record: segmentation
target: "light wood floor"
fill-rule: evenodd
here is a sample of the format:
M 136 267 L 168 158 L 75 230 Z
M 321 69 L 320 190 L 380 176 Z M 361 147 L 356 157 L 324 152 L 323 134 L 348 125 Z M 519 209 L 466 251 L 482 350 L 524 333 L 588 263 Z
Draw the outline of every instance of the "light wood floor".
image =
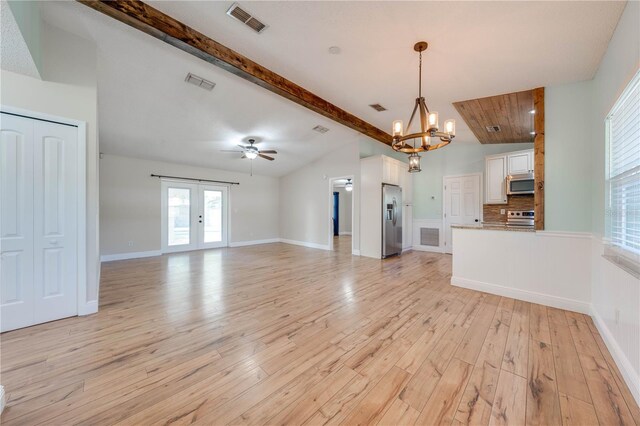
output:
M 100 312 L 92 316 L 62 320 L 1 335 L 2 374 L 0 381 L 8 391 L 8 405 L 1 419 L 3 424 L 92 425 L 120 424 L 135 425 L 160 424 L 399 424 L 547 424 L 634 424 L 640 413 L 593 324 L 587 316 L 449 286 L 451 256 L 416 252 L 382 261 L 349 256 L 348 239 L 340 238 L 335 252 L 277 244 L 176 254 L 153 258 L 105 263 L 102 270 Z

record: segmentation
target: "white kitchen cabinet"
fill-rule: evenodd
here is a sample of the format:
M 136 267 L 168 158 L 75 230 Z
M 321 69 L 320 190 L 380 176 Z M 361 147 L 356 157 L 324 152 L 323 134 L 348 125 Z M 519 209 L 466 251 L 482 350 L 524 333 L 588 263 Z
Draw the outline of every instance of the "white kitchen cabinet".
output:
M 534 167 L 534 151 L 532 150 L 516 151 L 507 153 L 485 156 L 485 204 L 507 204 L 506 183 L 506 176 L 517 174 L 533 173 Z
M 486 173 L 485 180 L 486 184 L 485 204 L 507 204 L 506 186 L 505 179 L 507 175 L 507 156 L 503 155 L 497 155 L 495 156 L 487 156 L 485 160 L 486 162 Z
M 413 222 L 412 217 L 412 177 L 408 172 L 408 164 L 390 157 L 379 155 L 361 159 L 360 190 L 361 195 L 360 200 L 360 249 L 361 255 L 380 259 L 382 254 L 382 184 L 390 184 L 397 185 L 402 188 L 403 226 L 403 249 L 411 247 Z
M 383 174 L 382 183 L 392 184 L 400 186 L 400 172 L 399 168 L 398 161 L 390 157 L 382 156 L 382 160 Z
M 519 151 L 507 154 L 507 174 L 509 175 L 530 173 L 533 172 L 533 150 L 528 150 L 524 151 Z

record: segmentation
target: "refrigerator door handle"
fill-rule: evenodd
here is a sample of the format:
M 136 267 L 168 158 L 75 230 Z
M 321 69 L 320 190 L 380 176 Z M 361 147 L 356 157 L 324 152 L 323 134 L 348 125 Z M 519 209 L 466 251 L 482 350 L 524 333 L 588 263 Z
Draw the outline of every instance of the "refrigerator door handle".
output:
M 393 210 L 392 214 L 393 214 L 392 222 L 394 226 L 396 225 L 397 221 L 397 205 L 395 197 L 393 199 Z

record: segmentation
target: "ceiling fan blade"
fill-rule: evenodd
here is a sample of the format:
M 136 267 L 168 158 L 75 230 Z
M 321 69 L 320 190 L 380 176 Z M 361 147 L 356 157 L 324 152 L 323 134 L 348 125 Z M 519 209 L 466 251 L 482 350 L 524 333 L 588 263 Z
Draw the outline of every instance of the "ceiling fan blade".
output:
M 246 147 L 242 145 L 238 145 L 240 144 L 236 145 L 244 151 L 244 149 L 245 151 L 247 147 Z
M 258 154 L 259 157 L 272 161 L 274 160 L 274 158 L 266 155 L 260 154 Z
M 240 158 L 242 159 L 247 158 L 245 154 L 243 153 L 241 157 Z
M 277 154 L 277 151 L 273 150 L 260 150 L 259 153 L 266 154 Z

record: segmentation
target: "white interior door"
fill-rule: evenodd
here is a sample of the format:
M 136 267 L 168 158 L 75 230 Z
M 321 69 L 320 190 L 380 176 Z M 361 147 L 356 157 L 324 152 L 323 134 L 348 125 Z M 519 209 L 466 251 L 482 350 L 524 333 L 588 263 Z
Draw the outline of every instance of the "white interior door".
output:
M 78 231 L 77 227 L 78 195 L 78 133 L 75 127 L 5 114 L 1 114 L 0 170 L 0 212 L 1 284 L 0 291 L 1 331 L 6 331 L 77 314 L 78 265 Z
M 174 181 L 162 181 L 162 240 L 163 252 L 175 252 L 227 246 L 228 234 L 227 217 L 228 189 L 223 187 Z
M 481 220 L 481 203 L 480 192 L 481 188 L 480 175 L 466 175 L 466 176 L 444 177 L 444 248 L 446 253 L 452 253 L 452 238 L 451 225 L 479 225 Z

